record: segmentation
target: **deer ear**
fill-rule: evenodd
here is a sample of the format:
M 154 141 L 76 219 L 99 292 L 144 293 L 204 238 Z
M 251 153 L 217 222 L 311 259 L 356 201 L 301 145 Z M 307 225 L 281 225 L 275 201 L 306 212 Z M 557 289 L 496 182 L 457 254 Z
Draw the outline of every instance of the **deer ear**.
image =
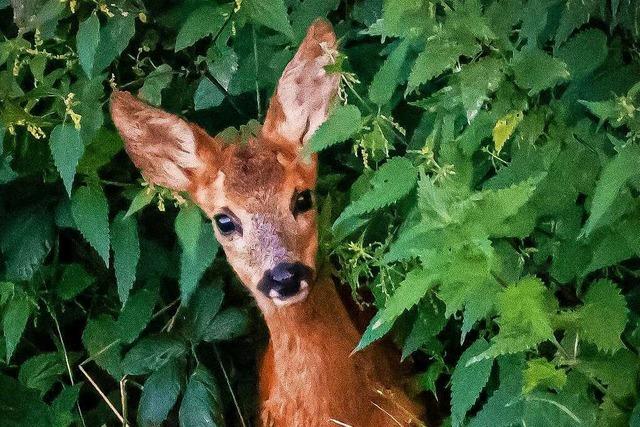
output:
M 262 130 L 262 137 L 290 154 L 297 154 L 302 146 L 325 120 L 338 88 L 340 77 L 338 73 L 330 74 L 325 71 L 324 67 L 334 62 L 336 50 L 336 37 L 330 23 L 324 20 L 316 20 L 309 28 L 306 36 L 294 57 L 285 68 L 270 103 Z
M 111 114 L 113 121 L 124 141 L 126 150 L 135 165 L 140 169 L 147 180 L 156 184 L 178 191 L 187 191 L 194 178 L 205 170 L 205 163 L 202 156 L 203 148 L 201 144 L 203 131 L 196 126 L 188 123 L 177 116 L 147 105 L 128 92 L 122 91 L 115 91 L 111 97 Z

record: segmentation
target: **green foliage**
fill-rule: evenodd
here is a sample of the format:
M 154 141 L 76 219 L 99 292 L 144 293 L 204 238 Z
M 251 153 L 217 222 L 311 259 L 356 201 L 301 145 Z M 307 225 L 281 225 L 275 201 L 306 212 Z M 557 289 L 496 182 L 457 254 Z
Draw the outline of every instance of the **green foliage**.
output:
M 304 154 L 318 153 L 321 250 L 360 303 L 379 309 L 362 336 L 357 351 L 389 334 L 417 368 L 415 386 L 436 396 L 445 425 L 496 426 L 632 425 L 638 421 L 640 226 L 640 62 L 637 55 L 639 1 L 555 0 L 362 0 L 276 0 L 145 2 L 42 1 L 27 1 L 18 12 L 0 0 L 0 146 L 0 417 L 5 426 L 69 426 L 122 424 L 93 387 L 82 383 L 86 372 L 120 411 L 120 383 L 125 387 L 128 424 L 159 425 L 166 420 L 186 426 L 255 424 L 255 366 L 264 332 L 250 297 L 236 285 L 206 218 L 186 196 L 145 183 L 127 157 L 108 115 L 108 99 L 113 88 L 128 89 L 149 103 L 185 116 L 212 134 L 240 142 L 257 133 L 276 82 L 313 19 L 326 16 L 333 23 L 342 47 L 337 63 L 327 71 L 341 73 L 341 89 L 330 116 L 305 145 Z M 361 291 L 373 299 L 360 300 Z

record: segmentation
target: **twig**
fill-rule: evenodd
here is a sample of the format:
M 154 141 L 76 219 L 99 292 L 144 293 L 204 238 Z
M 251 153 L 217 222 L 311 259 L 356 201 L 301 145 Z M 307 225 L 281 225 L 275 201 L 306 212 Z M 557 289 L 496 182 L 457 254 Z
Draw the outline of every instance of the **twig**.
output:
M 214 351 L 219 364 L 223 373 L 226 382 L 230 392 L 236 409 L 240 418 L 241 423 L 243 427 L 247 427 L 241 410 L 231 384 L 225 368 L 221 359 L 217 346 L 213 344 Z
M 123 417 L 104 393 L 93 379 L 89 375 L 81 364 L 78 368 L 83 374 L 105 402 L 107 405 L 118 419 L 120 423 L 124 425 L 125 421 Z
M 396 423 L 401 427 L 404 425 L 391 414 L 387 411 L 377 404 L 375 402 L 371 401 L 372 404 L 379 409 L 389 417 Z
M 262 116 L 261 109 L 261 102 L 259 89 L 258 78 L 258 59 L 257 44 L 256 37 L 255 26 L 252 26 L 253 45 L 254 61 L 255 81 L 256 100 L 258 117 L 260 118 Z

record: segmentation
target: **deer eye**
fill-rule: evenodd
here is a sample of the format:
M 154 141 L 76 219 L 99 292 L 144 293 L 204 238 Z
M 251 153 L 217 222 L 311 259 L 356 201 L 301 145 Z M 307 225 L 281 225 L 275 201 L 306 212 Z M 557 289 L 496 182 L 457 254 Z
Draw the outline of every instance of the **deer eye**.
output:
M 295 215 L 299 213 L 303 213 L 309 210 L 313 207 L 313 202 L 312 195 L 310 190 L 305 190 L 298 193 L 295 196 L 293 204 L 293 208 L 292 210 Z
M 230 234 L 237 229 L 236 225 L 232 219 L 228 215 L 224 214 L 217 214 L 214 218 L 217 227 L 221 234 L 226 235 Z

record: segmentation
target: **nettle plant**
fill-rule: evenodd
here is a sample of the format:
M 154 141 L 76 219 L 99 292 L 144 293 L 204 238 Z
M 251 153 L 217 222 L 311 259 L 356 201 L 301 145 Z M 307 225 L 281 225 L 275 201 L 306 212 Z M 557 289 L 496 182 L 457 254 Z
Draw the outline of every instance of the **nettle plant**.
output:
M 340 101 L 304 149 L 321 155 L 318 188 L 320 248 L 358 304 L 378 309 L 357 348 L 389 335 L 414 366 L 415 389 L 448 424 L 480 426 L 541 425 L 626 425 L 640 422 L 638 401 L 640 234 L 640 62 L 638 56 L 638 0 L 509 0 L 493 1 L 361 0 L 272 0 L 151 2 L 15 1 L 0 1 L 0 223 L 0 414 L 5 425 L 53 426 L 119 424 L 161 425 L 167 418 L 184 426 L 252 424 L 255 413 L 255 365 L 265 335 L 255 308 L 231 276 L 207 220 L 186 196 L 144 183 L 122 150 L 122 143 L 107 115 L 106 102 L 114 87 L 131 91 L 150 104 L 187 117 L 212 133 L 239 143 L 256 134 L 276 82 L 314 18 L 327 16 L 335 26 L 342 52 L 329 71 L 341 74 Z

